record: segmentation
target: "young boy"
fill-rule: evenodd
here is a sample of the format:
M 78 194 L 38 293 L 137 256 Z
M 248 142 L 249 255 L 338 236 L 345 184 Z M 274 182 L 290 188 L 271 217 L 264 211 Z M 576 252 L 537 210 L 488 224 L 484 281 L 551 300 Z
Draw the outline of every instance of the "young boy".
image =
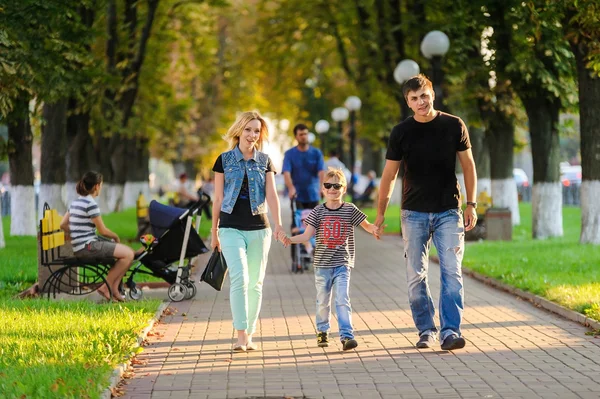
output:
M 349 287 L 351 270 L 354 266 L 355 252 L 355 244 L 354 227 L 359 225 L 379 239 L 380 229 L 366 220 L 367 216 L 354 205 L 343 201 L 347 186 L 346 179 L 341 169 L 330 169 L 326 173 L 322 189 L 326 202 L 315 207 L 306 219 L 306 229 L 304 233 L 291 237 L 284 236 L 284 242 L 287 246 L 291 243 L 297 244 L 307 242 L 316 233 L 316 246 L 314 253 L 315 282 L 317 290 L 317 307 L 316 314 L 317 336 L 317 343 L 319 347 L 327 347 L 329 343 L 328 332 L 330 328 L 331 302 L 332 290 L 336 292 L 336 310 L 340 336 L 344 351 L 350 350 L 357 347 L 358 343 L 354 338 L 352 324 L 352 313 L 349 295 Z

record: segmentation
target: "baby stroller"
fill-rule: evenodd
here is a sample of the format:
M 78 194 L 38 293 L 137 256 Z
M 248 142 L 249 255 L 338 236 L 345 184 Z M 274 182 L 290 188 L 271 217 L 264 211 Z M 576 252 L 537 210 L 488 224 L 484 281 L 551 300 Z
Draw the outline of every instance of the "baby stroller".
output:
M 210 197 L 204 193 L 198 201 L 188 209 L 178 208 L 164 205 L 156 201 L 151 202 L 149 208 L 149 217 L 153 236 L 149 242 L 143 242 L 147 236 L 142 237 L 142 241 L 147 248 L 136 258 L 137 264 L 130 269 L 129 276 L 125 284 L 129 291 L 130 298 L 137 300 L 142 297 L 142 290 L 137 287 L 134 279 L 135 275 L 139 273 L 152 275 L 161 278 L 171 284 L 168 291 L 168 297 L 173 301 L 177 302 L 195 297 L 196 287 L 190 277 L 191 258 L 209 251 L 195 229 L 192 228 L 192 221 L 196 213 L 200 213 L 203 207 L 210 203 Z M 143 270 L 143 266 L 150 271 Z
M 292 260 L 291 271 L 294 273 L 302 273 L 306 270 L 309 270 L 313 262 L 312 252 L 315 247 L 315 239 L 314 235 L 307 244 L 291 244 L 291 250 Z M 298 235 L 304 232 L 306 227 L 305 220 L 312 210 L 313 209 L 298 209 L 295 198 L 291 200 L 292 218 L 293 218 L 291 228 L 292 236 Z

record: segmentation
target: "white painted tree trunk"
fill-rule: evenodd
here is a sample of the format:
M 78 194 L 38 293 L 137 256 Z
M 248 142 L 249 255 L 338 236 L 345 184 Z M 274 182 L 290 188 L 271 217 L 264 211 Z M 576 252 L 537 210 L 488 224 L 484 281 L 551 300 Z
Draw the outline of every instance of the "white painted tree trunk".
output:
M 477 196 L 479 197 L 480 193 L 484 191 L 489 195 L 491 196 L 492 194 L 492 182 L 490 178 L 482 178 L 477 180 Z
M 140 182 L 126 182 L 124 187 L 123 194 L 123 209 L 127 209 L 129 208 L 136 207 L 138 197 L 140 192 L 143 194 L 147 201 L 149 201 L 150 192 L 149 185 L 148 181 L 144 181 Z
M 495 179 L 491 180 L 491 189 L 493 208 L 509 208 L 511 212 L 512 225 L 520 225 L 520 216 L 516 183 L 512 177 L 508 179 Z
M 35 236 L 37 231 L 36 226 L 35 197 L 34 186 L 12 186 L 11 191 L 11 227 L 10 232 L 11 236 Z
M 2 206 L 2 197 L 0 193 L 0 249 L 5 247 L 5 242 L 3 229 L 3 225 L 1 212 Z
M 97 199 L 98 204 L 103 214 L 114 212 L 122 210 L 122 203 L 123 197 L 124 185 L 109 184 L 105 183 L 104 184 L 100 195 Z
M 77 194 L 76 189 L 76 182 L 66 182 L 64 186 L 64 188 L 65 200 L 64 200 L 66 207 L 67 211 L 72 202 L 79 197 L 79 194 Z
M 42 184 L 40 188 L 38 206 L 37 220 L 43 218 L 43 212 L 42 214 L 44 203 L 47 202 L 51 209 L 56 209 L 60 215 L 65 215 L 66 207 L 64 201 L 64 185 L 58 184 Z
M 545 183 L 536 183 L 533 185 L 532 198 L 532 227 L 533 237 L 537 239 L 543 239 L 553 237 L 563 237 L 562 195 L 562 187 L 560 182 L 547 182 Z
M 582 227 L 580 239 L 580 243 L 600 244 L 600 181 L 586 181 L 584 180 L 581 185 L 580 197 L 581 201 L 582 223 Z
M 462 173 L 457 173 L 456 176 L 458 183 L 460 187 L 460 191 L 459 193 L 464 202 L 466 202 L 466 193 L 464 181 L 464 174 Z
M 402 201 L 402 179 L 397 179 L 395 182 L 394 188 L 391 195 L 389 205 L 401 205 Z

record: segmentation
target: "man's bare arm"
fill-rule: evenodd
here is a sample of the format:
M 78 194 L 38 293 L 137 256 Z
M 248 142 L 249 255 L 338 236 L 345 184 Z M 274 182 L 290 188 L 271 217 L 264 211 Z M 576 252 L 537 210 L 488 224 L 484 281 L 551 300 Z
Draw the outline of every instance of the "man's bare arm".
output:
M 380 228 L 384 221 L 384 216 L 388 206 L 399 170 L 401 161 L 386 160 L 379 186 L 379 193 L 377 213 L 377 217 L 375 223 Z

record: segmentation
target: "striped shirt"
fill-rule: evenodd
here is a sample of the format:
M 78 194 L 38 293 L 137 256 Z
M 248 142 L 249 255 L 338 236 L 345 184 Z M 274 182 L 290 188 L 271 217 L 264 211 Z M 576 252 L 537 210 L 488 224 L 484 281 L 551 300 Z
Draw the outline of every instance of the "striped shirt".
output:
M 91 219 L 100 216 L 100 210 L 97 204 L 91 195 L 85 196 L 86 197 L 81 196 L 72 202 L 69 211 L 69 225 L 72 243 L 74 252 L 84 249 L 85 245 L 98 239 L 95 225 Z
M 313 209 L 304 222 L 316 229 L 316 247 L 314 253 L 314 267 L 335 267 L 345 265 L 350 267 L 354 267 L 355 257 L 355 240 L 354 227 L 359 225 L 368 217 L 353 204 L 344 202 L 340 208 L 336 209 L 329 209 L 323 204 L 319 205 Z

